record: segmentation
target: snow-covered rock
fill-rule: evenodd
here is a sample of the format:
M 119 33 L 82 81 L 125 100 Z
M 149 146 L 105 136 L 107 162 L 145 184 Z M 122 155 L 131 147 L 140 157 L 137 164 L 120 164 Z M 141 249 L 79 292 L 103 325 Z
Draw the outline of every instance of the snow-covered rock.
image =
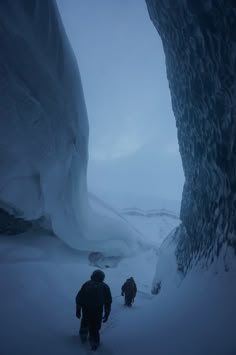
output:
M 88 153 L 88 119 L 79 72 L 76 60 L 65 33 L 55 1 L 28 0 L 5 0 L 0 2 L 0 19 L 1 23 L 0 40 L 1 46 L 0 69 L 0 186 L 0 208 L 15 216 L 30 221 L 44 218 L 55 234 L 72 247 L 93 251 L 105 251 L 109 253 L 122 254 L 130 253 L 132 248 L 129 240 L 132 233 L 121 223 L 116 235 L 111 233 L 113 219 L 106 216 L 102 218 L 92 211 L 88 200 L 86 176 Z
M 186 270 L 196 258 L 211 261 L 218 255 L 225 244 L 236 249 L 236 229 L 235 218 L 236 196 L 235 192 L 236 170 L 236 127 L 235 123 L 236 107 L 236 78 L 235 74 L 236 60 L 236 9 L 234 0 L 226 1 L 217 0 L 213 1 L 151 0 L 146 0 L 150 16 L 162 39 L 166 58 L 167 74 L 171 93 L 173 109 L 176 119 L 180 149 L 186 181 L 185 183 L 180 217 L 184 224 L 177 245 L 177 258 L 182 264 L 182 269 Z

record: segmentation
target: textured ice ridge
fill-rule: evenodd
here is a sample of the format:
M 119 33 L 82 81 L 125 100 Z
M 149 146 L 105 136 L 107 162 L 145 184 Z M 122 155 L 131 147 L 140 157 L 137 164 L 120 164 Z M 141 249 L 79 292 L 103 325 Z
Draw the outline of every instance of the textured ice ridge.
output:
M 180 150 L 186 180 L 184 187 L 180 219 L 183 221 L 176 254 L 183 271 L 191 265 L 192 260 L 203 259 L 212 260 L 218 256 L 223 246 L 233 247 L 236 252 L 236 226 L 235 222 L 236 212 L 236 106 L 236 78 L 235 74 L 236 62 L 236 6 L 235 1 L 209 0 L 190 1 L 176 0 L 146 0 L 150 16 L 162 39 L 166 59 L 167 73 L 171 94 L 173 110 L 176 118 Z

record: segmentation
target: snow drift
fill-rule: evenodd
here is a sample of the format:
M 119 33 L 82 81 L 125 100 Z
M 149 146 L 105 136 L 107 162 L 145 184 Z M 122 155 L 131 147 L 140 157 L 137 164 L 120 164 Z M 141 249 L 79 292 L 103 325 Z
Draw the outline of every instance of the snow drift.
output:
M 110 233 L 112 221 L 107 215 L 102 219 L 96 218 L 89 205 L 87 191 L 86 174 L 88 155 L 88 119 L 79 72 L 75 58 L 65 33 L 55 1 L 25 0 L 10 1 L 6 0 L 0 2 L 0 44 L 1 48 L 0 69 L 0 167 L 1 171 L 0 182 L 0 207 L 14 216 L 29 220 L 37 220 L 42 217 L 56 234 L 73 248 L 114 252 L 118 254 L 126 253 L 130 248 L 129 238 L 132 234 L 123 224 L 115 236 Z M 109 245 L 110 240 L 119 238 L 113 242 Z

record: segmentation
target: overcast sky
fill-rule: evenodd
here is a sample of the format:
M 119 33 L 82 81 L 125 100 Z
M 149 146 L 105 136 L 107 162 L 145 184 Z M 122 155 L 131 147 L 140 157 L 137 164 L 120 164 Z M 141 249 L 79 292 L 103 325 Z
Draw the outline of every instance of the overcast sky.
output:
M 170 96 L 166 74 L 164 54 L 160 38 L 149 18 L 146 5 L 144 0 L 57 0 L 66 31 L 78 61 L 85 95 L 90 127 L 89 153 L 90 157 L 88 175 L 89 186 L 93 191 L 102 190 L 114 190 L 126 193 L 137 194 L 145 196 L 154 195 L 169 199 L 180 200 L 184 180 L 177 139 L 176 125 L 171 106 Z

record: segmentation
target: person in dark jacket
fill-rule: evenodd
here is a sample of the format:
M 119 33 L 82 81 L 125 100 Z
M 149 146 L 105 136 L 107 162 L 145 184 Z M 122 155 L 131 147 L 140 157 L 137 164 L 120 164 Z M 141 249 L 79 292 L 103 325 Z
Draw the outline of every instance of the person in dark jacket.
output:
M 124 296 L 125 296 L 125 305 L 131 307 L 137 292 L 137 289 L 136 284 L 132 276 L 126 280 L 121 289 L 121 295 Z
M 82 342 L 86 342 L 89 335 L 89 340 L 92 350 L 96 350 L 100 343 L 100 337 L 99 330 L 100 330 L 102 321 L 107 322 L 111 309 L 112 298 L 109 286 L 104 282 L 105 276 L 104 272 L 101 270 L 95 270 L 91 276 L 91 280 L 85 282 L 78 293 L 76 297 L 76 314 L 77 318 L 81 319 L 81 309 L 82 311 L 82 316 L 79 334 Z

